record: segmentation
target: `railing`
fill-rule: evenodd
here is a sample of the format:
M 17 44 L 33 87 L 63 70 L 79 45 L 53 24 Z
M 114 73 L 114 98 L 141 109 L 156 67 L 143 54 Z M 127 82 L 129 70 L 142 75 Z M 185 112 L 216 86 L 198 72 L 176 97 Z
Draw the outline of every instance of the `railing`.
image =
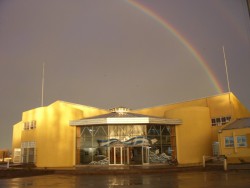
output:
M 206 164 L 209 160 L 209 162 L 214 161 L 218 162 L 216 163 L 220 162 L 223 162 L 223 167 L 226 172 L 228 168 L 227 160 L 225 156 L 206 156 L 204 155 L 202 159 L 202 164 L 205 169 L 206 165 Z
M 0 162 L 0 168 L 9 168 L 10 166 L 10 160 L 5 158 L 4 162 L 1 164 Z

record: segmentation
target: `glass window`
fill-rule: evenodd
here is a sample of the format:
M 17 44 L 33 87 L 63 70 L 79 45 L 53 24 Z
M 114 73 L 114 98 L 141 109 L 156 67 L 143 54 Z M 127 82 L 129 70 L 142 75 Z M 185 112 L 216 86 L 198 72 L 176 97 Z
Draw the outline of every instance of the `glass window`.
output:
M 237 136 L 237 146 L 240 147 L 246 147 L 247 145 L 247 140 L 246 136 Z
M 148 127 L 148 132 L 147 130 L 148 134 L 149 135 L 160 135 L 160 130 L 159 126 L 151 125 L 152 126 Z
M 28 155 L 28 163 L 34 163 L 35 161 L 35 148 L 29 148 Z
M 34 120 L 30 122 L 30 126 L 29 129 L 35 129 L 36 127 L 36 121 Z
M 34 122 L 30 122 L 30 127 L 29 128 L 30 130 L 34 128 L 33 123 Z
M 221 125 L 221 118 L 216 118 L 216 123 L 217 125 Z
M 221 118 L 223 126 L 225 123 L 226 125 L 226 117 L 223 117 Z
M 83 146 L 84 148 L 88 147 L 92 147 L 92 137 L 82 137 L 80 140 L 80 145 L 81 149 Z
M 226 116 L 226 122 L 230 122 L 231 118 L 229 115 L 227 118 Z
M 93 131 L 95 132 L 93 132 L 95 137 L 102 137 L 105 136 L 103 137 L 108 136 L 107 132 L 108 132 L 107 126 L 93 126 Z
M 92 129 L 91 128 L 93 127 L 82 127 L 81 130 L 80 136 L 87 137 L 91 137 L 92 135 Z
M 29 130 L 29 122 L 24 122 L 24 130 Z
M 34 119 L 33 121 L 25 122 L 24 123 L 24 130 L 31 130 L 36 128 L 36 122 Z
M 230 137 L 225 137 L 225 147 L 234 147 L 234 140 L 233 136 L 228 136 Z
M 171 140 L 169 135 L 165 136 L 167 135 L 162 135 L 162 144 L 171 145 Z
M 225 124 L 229 122 L 230 122 L 231 118 L 230 116 L 223 116 L 225 117 L 220 117 L 212 118 L 211 120 L 212 126 L 220 126 Z
M 100 126 L 94 125 L 96 126 L 89 126 L 79 127 L 77 130 L 77 164 L 96 164 L 107 165 L 110 161 L 110 164 L 114 164 L 112 157 L 114 157 L 114 147 L 118 148 L 122 148 L 122 156 L 124 157 L 128 155 L 128 158 L 124 158 L 123 162 L 126 163 L 132 164 L 136 161 L 138 156 L 141 161 L 141 154 L 138 153 L 142 151 L 142 146 L 150 146 L 150 156 L 155 158 L 158 163 L 166 162 L 164 156 L 167 155 L 176 155 L 175 132 L 175 126 L 171 125 L 106 125 Z M 116 158 L 116 162 L 118 165 L 119 158 Z M 149 161 L 152 162 L 151 158 Z
M 36 152 L 36 143 L 34 142 L 23 142 L 21 143 L 22 161 L 24 163 L 33 163 L 35 162 Z
M 215 118 L 212 118 L 212 126 L 216 126 L 216 122 Z
M 170 126 L 161 126 L 161 134 L 164 135 L 170 135 L 171 134 L 171 130 Z

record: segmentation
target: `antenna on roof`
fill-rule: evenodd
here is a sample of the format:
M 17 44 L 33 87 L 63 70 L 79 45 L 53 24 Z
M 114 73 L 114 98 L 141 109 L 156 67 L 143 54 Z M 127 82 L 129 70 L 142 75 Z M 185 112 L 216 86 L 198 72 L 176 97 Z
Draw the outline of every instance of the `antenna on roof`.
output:
M 43 105 L 44 101 L 44 73 L 45 69 L 44 71 L 45 67 L 45 63 L 43 63 L 43 67 L 42 76 L 42 89 L 41 102 L 41 104 L 42 108 L 44 104 Z
M 221 48 L 223 48 L 223 52 L 225 65 L 226 73 L 227 78 L 228 92 L 232 91 L 230 89 L 229 77 L 228 75 L 227 62 L 225 52 L 224 46 Z

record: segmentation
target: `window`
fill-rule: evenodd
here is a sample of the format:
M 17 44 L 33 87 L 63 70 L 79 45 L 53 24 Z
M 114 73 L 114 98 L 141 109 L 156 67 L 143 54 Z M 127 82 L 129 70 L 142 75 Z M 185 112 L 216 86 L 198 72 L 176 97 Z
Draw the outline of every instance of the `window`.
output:
M 219 117 L 213 118 L 211 119 L 212 125 L 213 126 L 219 126 L 224 125 L 229 122 L 230 122 L 231 118 L 231 116 L 222 116 L 224 117 Z
M 24 130 L 31 130 L 36 128 L 36 122 L 37 121 L 34 120 L 30 121 L 24 122 Z
M 216 118 L 216 125 L 222 125 L 222 121 L 221 118 Z
M 22 163 L 35 163 L 36 157 L 36 143 L 34 142 L 23 142 L 21 143 Z
M 225 147 L 234 147 L 234 140 L 233 136 L 228 136 L 230 137 L 225 137 Z
M 247 140 L 246 136 L 237 136 L 237 147 L 247 147 Z
M 36 121 L 34 120 L 30 122 L 30 127 L 28 128 L 32 129 L 35 129 L 36 127 Z
M 212 126 L 216 126 L 216 122 L 214 117 L 212 120 Z
M 29 130 L 29 122 L 24 122 L 24 130 Z
M 231 118 L 231 116 L 227 116 L 226 119 L 226 123 L 230 122 Z

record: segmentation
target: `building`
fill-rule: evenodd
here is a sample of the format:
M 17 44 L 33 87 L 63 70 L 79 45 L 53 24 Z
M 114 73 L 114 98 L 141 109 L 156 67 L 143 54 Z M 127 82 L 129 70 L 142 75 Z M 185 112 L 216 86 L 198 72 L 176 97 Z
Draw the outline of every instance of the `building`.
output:
M 116 108 L 109 110 L 102 109 L 61 101 L 57 101 L 48 106 L 32 109 L 23 113 L 21 121 L 13 126 L 13 162 L 33 163 L 38 167 L 71 167 L 79 165 L 99 164 L 100 165 L 124 165 L 160 163 L 165 163 L 170 156 L 177 159 L 179 164 L 183 164 L 202 163 L 202 155 L 213 155 L 214 151 L 213 144 L 218 142 L 218 132 L 227 125 L 239 118 L 243 118 L 250 117 L 250 113 L 231 92 L 218 95 L 174 104 L 135 110 L 130 110 L 123 107 Z
M 238 119 L 223 128 L 219 131 L 219 142 L 221 143 L 220 152 L 223 155 L 227 156 L 228 162 L 231 163 L 249 163 L 250 161 L 250 118 L 241 118 L 243 119 Z

